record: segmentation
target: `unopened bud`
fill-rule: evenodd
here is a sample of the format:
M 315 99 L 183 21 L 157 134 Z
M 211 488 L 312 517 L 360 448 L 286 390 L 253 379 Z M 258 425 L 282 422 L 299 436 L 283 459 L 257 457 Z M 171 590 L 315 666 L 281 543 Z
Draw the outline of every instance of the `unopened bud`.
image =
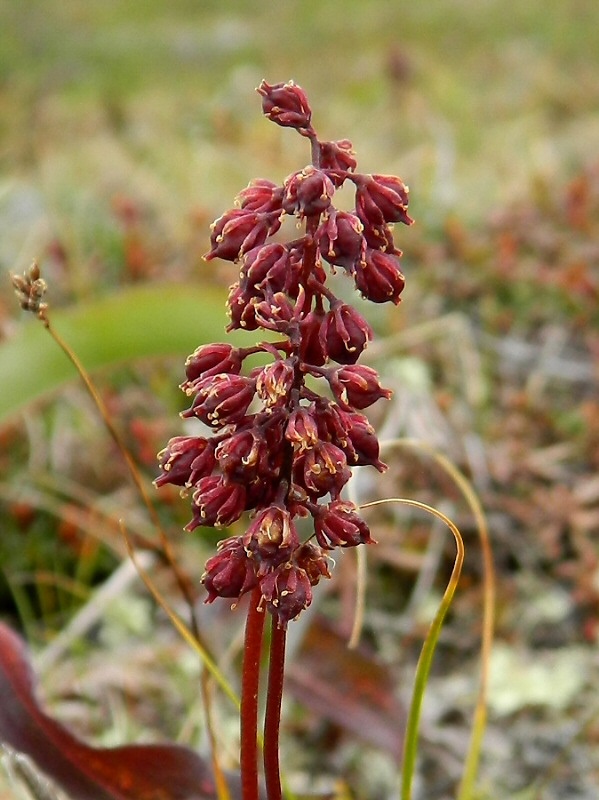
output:
M 293 366 L 288 360 L 278 359 L 271 364 L 259 370 L 256 380 L 256 390 L 257 394 L 263 401 L 267 407 L 270 407 L 284 404 L 294 383 L 295 373 Z
M 394 176 L 378 175 L 364 175 L 353 178 L 357 186 L 356 197 L 356 212 L 366 225 L 373 225 L 377 226 L 400 221 L 408 225 L 414 221 L 407 215 L 408 201 L 408 189 L 400 179 Z
M 214 457 L 214 447 L 210 440 L 202 437 L 185 437 L 181 436 L 172 438 L 167 445 L 158 455 L 159 464 L 163 472 L 154 482 L 157 487 L 167 484 L 178 486 L 191 485 L 197 479 L 211 473 L 215 462 Z
M 372 338 L 373 332 L 370 326 L 362 316 L 353 307 L 343 303 L 337 303 L 329 312 L 320 333 L 325 350 L 329 358 L 342 364 L 353 364 L 357 361 L 367 344 Z
M 381 398 L 389 398 L 392 394 L 390 390 L 381 387 L 378 374 L 373 368 L 362 365 L 345 366 L 326 374 L 333 392 L 342 407 L 347 410 L 363 409 L 368 407 Z
M 292 81 L 270 85 L 264 79 L 256 91 L 262 96 L 262 111 L 271 120 L 281 126 L 295 128 L 301 131 L 310 129 L 311 111 L 305 92 Z
M 217 597 L 238 598 L 255 586 L 257 582 L 253 561 L 249 558 L 239 537 L 233 537 L 219 542 L 217 554 L 207 561 L 204 574 L 201 579 L 208 593 L 206 603 L 211 603 Z
M 223 373 L 201 380 L 197 386 L 198 392 L 190 408 L 182 413 L 183 418 L 196 417 L 209 426 L 217 428 L 228 424 L 240 422 L 243 418 L 255 394 L 255 381 L 248 377 Z
M 400 297 L 405 284 L 405 280 L 396 257 L 391 254 L 368 248 L 363 260 L 357 263 L 354 275 L 356 286 L 365 298 L 373 302 L 381 303 L 390 301 L 397 305 L 400 301 Z
M 322 142 L 319 143 L 320 153 L 320 168 L 326 169 L 331 179 L 337 187 L 341 186 L 346 178 L 346 173 L 355 171 L 357 163 L 352 144 L 349 140 L 338 140 L 340 141 Z
M 367 523 L 357 514 L 357 507 L 351 502 L 339 500 L 335 500 L 325 509 L 320 509 L 315 518 L 315 532 L 318 543 L 325 549 L 333 549 L 337 547 L 352 547 L 361 544 L 373 543 Z
M 214 343 L 198 347 L 185 361 L 185 370 L 187 381 L 182 384 L 181 388 L 188 393 L 192 384 L 200 379 L 206 378 L 221 373 L 238 374 L 241 368 L 241 357 L 238 349 L 227 343 Z
M 325 172 L 312 166 L 308 166 L 288 177 L 285 182 L 285 192 L 283 200 L 283 208 L 289 215 L 296 215 L 301 218 L 320 214 L 329 208 L 335 189 L 332 182 Z
M 192 531 L 199 526 L 221 527 L 230 525 L 238 519 L 245 510 L 246 491 L 243 485 L 228 480 L 218 476 L 207 476 L 198 481 L 196 490 L 193 495 L 193 509 L 194 515 L 192 521 L 186 526 L 186 530 Z

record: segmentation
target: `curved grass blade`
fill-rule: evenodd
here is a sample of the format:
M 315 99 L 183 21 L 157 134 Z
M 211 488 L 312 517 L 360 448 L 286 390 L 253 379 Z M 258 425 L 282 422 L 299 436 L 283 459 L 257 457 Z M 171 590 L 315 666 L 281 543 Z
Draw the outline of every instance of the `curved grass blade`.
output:
M 425 454 L 433 459 L 458 487 L 471 510 L 477 528 L 483 559 L 483 612 L 481 646 L 481 669 L 479 687 L 473 721 L 470 741 L 465 762 L 464 769 L 456 800 L 470 800 L 473 795 L 487 719 L 487 701 L 490 659 L 494 635 L 495 595 L 495 575 L 489 530 L 485 514 L 479 499 L 471 483 L 459 469 L 444 455 L 420 440 L 406 438 L 386 441 L 381 443 L 381 450 L 405 447 Z
M 460 576 L 464 558 L 464 546 L 462 537 L 457 527 L 446 515 L 434 508 L 418 501 L 404 498 L 387 498 L 360 505 L 360 509 L 391 503 L 411 506 L 423 510 L 439 519 L 449 528 L 455 539 L 457 551 L 451 575 L 442 599 L 423 645 L 416 669 L 413 694 L 407 721 L 403 758 L 401 784 L 401 800 L 411 800 L 411 790 L 416 760 L 418 741 L 418 730 L 423 699 L 434 654 L 443 623 L 452 601 Z

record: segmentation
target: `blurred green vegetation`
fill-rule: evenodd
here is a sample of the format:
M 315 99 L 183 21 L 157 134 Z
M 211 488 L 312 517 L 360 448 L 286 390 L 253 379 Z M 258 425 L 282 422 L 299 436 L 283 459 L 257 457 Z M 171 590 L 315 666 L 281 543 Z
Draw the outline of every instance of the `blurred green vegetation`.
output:
M 279 154 L 295 146 L 283 132 L 268 129 L 259 117 L 253 89 L 263 76 L 272 81 L 294 78 L 310 92 L 317 122 L 327 137 L 351 137 L 366 169 L 398 171 L 414 185 L 414 207 L 429 215 L 455 205 L 475 216 L 522 189 L 531 173 L 550 173 L 585 154 L 597 130 L 599 15 L 594 0 L 529 0 L 516 4 L 446 0 L 424 3 L 353 2 L 266 2 L 108 2 L 76 0 L 12 3 L 5 0 L 0 11 L 1 163 L 8 175 L 34 175 L 53 213 L 79 217 L 91 195 L 148 181 L 146 200 L 168 201 L 170 220 L 199 204 L 218 210 L 238 186 L 257 172 L 290 170 L 289 161 Z

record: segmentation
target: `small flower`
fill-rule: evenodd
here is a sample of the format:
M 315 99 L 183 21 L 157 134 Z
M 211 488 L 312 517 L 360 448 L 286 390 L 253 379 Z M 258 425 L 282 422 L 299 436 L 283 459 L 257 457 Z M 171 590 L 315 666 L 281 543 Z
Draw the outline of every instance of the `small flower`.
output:
M 398 262 L 396 257 L 387 253 L 368 248 L 362 261 L 357 264 L 354 277 L 358 289 L 366 299 L 376 303 L 392 302 L 398 305 L 405 283 L 405 279 L 399 268 Z
M 381 472 L 387 469 L 386 465 L 379 459 L 380 445 L 374 429 L 366 417 L 358 412 L 340 412 L 352 452 L 351 464 L 358 466 L 371 465 Z
M 286 628 L 289 621 L 294 619 L 312 603 L 312 585 L 306 570 L 292 563 L 283 563 L 260 580 L 260 588 L 268 610 L 277 619 L 278 627 Z
M 361 544 L 373 543 L 368 526 L 357 512 L 357 507 L 349 501 L 335 500 L 329 504 L 326 509 L 319 508 L 314 519 L 316 539 L 322 548 L 330 550 L 336 547 L 352 547 Z
M 408 199 L 408 189 L 400 179 L 394 176 L 378 175 L 365 175 L 352 178 L 357 185 L 356 198 L 356 211 L 363 223 L 377 226 L 400 221 L 408 225 L 414 221 L 407 215 Z
M 373 332 L 370 326 L 362 316 L 352 307 L 344 303 L 338 302 L 330 310 L 321 329 L 320 334 L 323 343 L 323 347 L 330 359 L 342 364 L 353 364 L 357 361 L 367 344 L 372 338 Z
M 303 407 L 299 407 L 291 413 L 285 432 L 285 438 L 289 441 L 293 443 L 300 453 L 312 447 L 317 443 L 319 438 L 318 427 L 316 422 L 314 413 Z
M 213 427 L 218 428 L 228 424 L 241 422 L 255 394 L 255 380 L 244 376 L 222 373 L 201 380 L 196 387 L 198 391 L 191 407 L 182 413 L 183 418 L 196 417 L 206 424 Z
M 241 287 L 238 282 L 230 287 L 230 292 L 227 301 L 228 313 L 230 318 L 230 322 L 227 328 L 229 332 L 236 329 L 241 329 L 250 331 L 258 329 L 258 321 L 256 320 L 255 311 L 257 304 L 263 300 L 263 296 L 260 292 Z
M 314 417 L 317 423 L 320 441 L 334 441 L 340 446 L 345 448 L 346 440 L 346 433 L 340 407 L 335 403 L 325 398 L 321 397 L 314 401 Z
M 289 330 L 289 323 L 295 319 L 296 311 L 296 307 L 294 304 L 284 292 L 276 292 L 265 299 L 255 304 L 255 314 L 256 320 L 262 328 L 269 330 L 276 331 L 286 334 Z
M 180 387 L 187 392 L 195 381 L 221 373 L 239 374 L 242 360 L 239 350 L 227 343 L 214 343 L 198 347 L 187 359 L 185 363 L 185 371 L 187 379 Z
M 348 139 L 338 141 L 324 142 L 319 143 L 320 155 L 320 164 L 321 168 L 326 169 L 336 186 L 341 186 L 346 178 L 346 173 L 349 171 L 353 172 L 357 164 L 352 144 Z
M 311 110 L 305 92 L 292 81 L 270 85 L 264 79 L 256 91 L 262 96 L 262 111 L 271 120 L 281 126 L 297 128 L 300 132 L 310 130 Z
M 343 267 L 349 272 L 353 271 L 354 264 L 361 256 L 365 248 L 365 240 L 363 234 L 364 226 L 358 217 L 354 214 L 341 211 L 336 211 L 330 213 L 321 226 L 318 233 L 320 241 L 320 250 L 322 257 L 331 264 Z
M 312 496 L 319 497 L 329 493 L 333 496 L 337 497 L 349 479 L 351 474 L 345 454 L 341 448 L 329 442 L 318 442 L 315 446 L 297 458 L 294 465 L 296 480 L 301 486 L 305 487 Z
M 230 525 L 238 519 L 245 509 L 246 493 L 244 486 L 219 476 L 208 476 L 202 478 L 197 482 L 192 504 L 194 515 L 192 520 L 186 527 L 186 531 L 192 531 L 199 526 L 222 527 Z
M 243 209 L 232 209 L 215 221 L 212 226 L 211 241 L 211 249 L 204 257 L 207 261 L 217 257 L 224 260 L 237 261 L 240 255 L 263 243 L 268 236 L 276 232 L 280 226 L 279 215 L 263 214 Z
M 270 478 L 270 468 L 265 439 L 255 427 L 251 427 L 244 430 L 239 430 L 223 439 L 217 446 L 215 450 L 215 458 L 224 475 L 231 479 L 248 485 L 257 478 L 262 476 Z
M 241 209 L 246 211 L 265 212 L 282 211 L 282 206 L 283 188 L 278 186 L 272 182 L 264 179 L 256 179 L 249 184 L 247 188 L 241 191 L 237 197 Z
M 182 436 L 172 438 L 164 449 L 158 455 L 159 465 L 163 471 L 153 483 L 158 487 L 168 484 L 179 486 L 191 485 L 198 478 L 211 473 L 215 463 L 213 442 L 202 437 L 187 437 Z
M 325 172 L 312 166 L 308 166 L 302 170 L 291 175 L 285 180 L 285 192 L 283 200 L 283 208 L 288 214 L 295 215 L 300 218 L 320 214 L 329 208 L 335 189 L 332 182 Z
M 293 552 L 299 545 L 299 539 L 296 528 L 291 518 L 290 512 L 278 505 L 272 505 L 259 512 L 242 539 L 247 552 L 256 558 L 258 575 L 264 574 L 266 570 L 277 566 L 284 561 L 288 560 Z
M 296 565 L 305 571 L 311 585 L 313 586 L 317 585 L 321 577 L 331 578 L 331 574 L 329 568 L 329 561 L 322 548 L 318 546 L 311 541 L 308 541 L 303 544 L 295 551 L 293 560 Z
M 395 247 L 391 226 L 385 224 L 381 225 L 364 225 L 364 239 L 365 247 L 361 255 L 362 259 L 367 248 L 397 256 L 398 258 L 403 255 L 402 251 Z
M 272 364 L 260 369 L 257 375 L 256 382 L 256 393 L 267 407 L 284 404 L 294 383 L 295 377 L 295 371 L 292 363 L 288 360 L 277 359 Z
M 285 288 L 289 270 L 289 253 L 283 245 L 278 243 L 273 243 L 254 248 L 244 256 L 240 284 L 243 289 L 260 290 L 265 283 L 272 292 L 281 291 Z
M 216 597 L 238 598 L 251 589 L 257 584 L 257 577 L 252 559 L 248 557 L 240 537 L 232 537 L 218 543 L 218 553 L 207 561 L 204 574 L 201 579 L 208 593 L 205 603 L 212 603 Z
M 381 387 L 377 373 L 373 368 L 362 365 L 347 366 L 325 373 L 334 394 L 344 410 L 363 409 L 368 407 L 381 398 L 387 398 L 391 397 L 391 391 Z

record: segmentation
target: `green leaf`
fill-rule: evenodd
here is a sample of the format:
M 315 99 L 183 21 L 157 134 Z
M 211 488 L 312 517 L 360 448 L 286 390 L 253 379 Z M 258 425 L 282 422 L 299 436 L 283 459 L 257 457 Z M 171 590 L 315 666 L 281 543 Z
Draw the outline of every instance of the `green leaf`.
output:
M 50 316 L 53 327 L 70 345 L 90 372 L 133 360 L 170 356 L 177 356 L 183 359 L 199 345 L 225 336 L 224 329 L 227 321 L 224 304 L 224 293 L 217 288 L 195 285 L 154 284 L 119 290 L 116 294 L 68 309 L 52 311 Z M 32 403 L 59 389 L 77 376 L 76 370 L 39 321 L 33 319 L 21 327 L 16 335 L 0 344 L 0 373 L 2 384 L 0 395 L 0 425 Z M 243 333 L 226 337 L 233 342 L 243 343 Z

